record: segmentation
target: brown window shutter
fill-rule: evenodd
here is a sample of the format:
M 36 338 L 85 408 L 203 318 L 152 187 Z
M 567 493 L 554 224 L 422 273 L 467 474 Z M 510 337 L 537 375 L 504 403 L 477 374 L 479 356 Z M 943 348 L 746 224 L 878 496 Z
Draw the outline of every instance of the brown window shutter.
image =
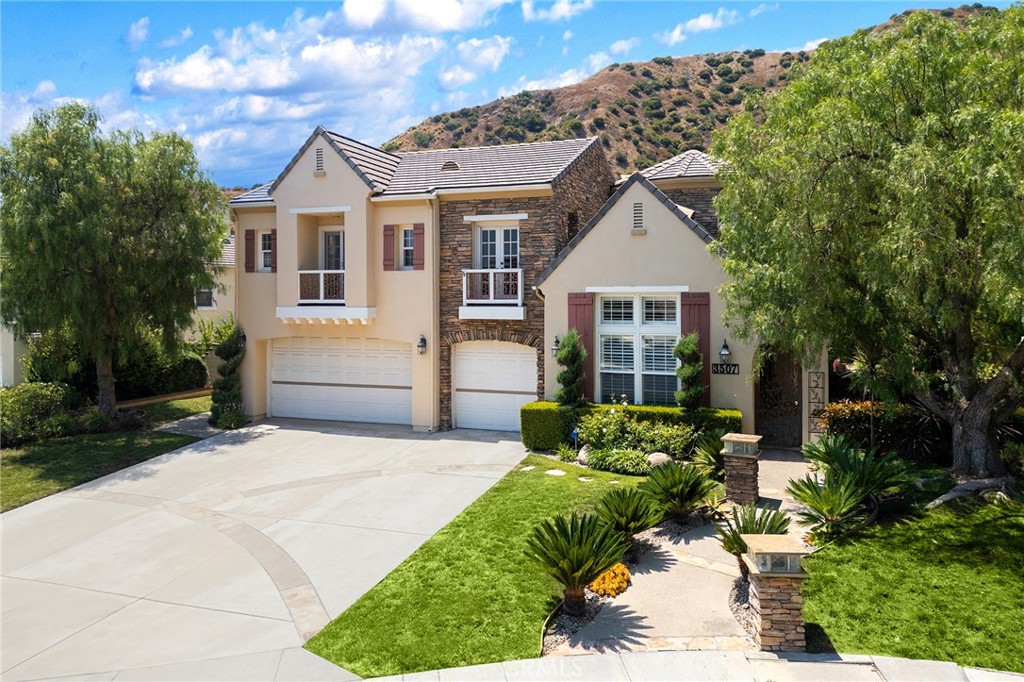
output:
M 568 293 L 568 327 L 576 330 L 587 353 L 587 360 L 585 364 L 585 397 L 595 400 L 595 370 L 597 359 L 595 352 L 594 333 L 594 293 Z
M 701 375 L 701 380 L 707 387 L 701 399 L 701 406 L 710 407 L 711 362 L 710 313 L 710 294 L 706 292 L 687 292 L 681 294 L 680 321 L 680 331 L 682 336 L 696 331 L 699 335 L 699 349 L 703 357 L 704 363 Z
M 256 239 L 256 231 L 248 228 L 244 233 L 244 268 L 247 273 L 255 272 L 256 266 L 256 247 L 255 243 Z
M 384 225 L 383 248 L 383 269 L 386 271 L 393 271 L 395 268 L 395 255 L 396 251 L 395 244 L 395 225 Z
M 277 230 L 273 228 L 270 232 L 271 238 L 271 272 L 277 273 Z
M 413 270 L 423 270 L 425 261 L 424 253 L 425 249 L 425 232 L 423 223 L 415 223 L 413 227 Z

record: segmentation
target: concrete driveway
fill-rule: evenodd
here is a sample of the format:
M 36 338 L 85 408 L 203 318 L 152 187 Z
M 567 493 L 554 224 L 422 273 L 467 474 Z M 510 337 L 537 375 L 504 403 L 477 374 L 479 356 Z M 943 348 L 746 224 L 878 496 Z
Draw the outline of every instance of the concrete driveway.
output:
M 511 469 L 526 453 L 516 434 L 470 431 L 424 434 L 402 427 L 275 420 L 209 439 L 2 515 L 2 676 L 5 681 L 68 676 L 92 679 L 349 679 L 355 677 L 298 648 Z

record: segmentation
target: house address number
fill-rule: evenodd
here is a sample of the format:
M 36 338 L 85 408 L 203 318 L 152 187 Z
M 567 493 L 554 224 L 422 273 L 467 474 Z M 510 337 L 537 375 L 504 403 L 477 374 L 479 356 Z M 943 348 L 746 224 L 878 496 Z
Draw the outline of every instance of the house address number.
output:
M 712 363 L 712 374 L 731 375 L 739 375 L 739 365 L 731 363 Z

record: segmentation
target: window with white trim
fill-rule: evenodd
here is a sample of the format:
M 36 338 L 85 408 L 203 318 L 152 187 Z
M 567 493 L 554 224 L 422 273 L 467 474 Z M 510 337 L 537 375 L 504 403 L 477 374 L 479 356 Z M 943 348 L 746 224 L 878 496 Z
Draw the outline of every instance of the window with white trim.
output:
M 616 402 L 624 399 L 633 404 L 675 405 L 674 393 L 678 388 L 678 379 L 675 374 L 677 363 L 672 351 L 679 337 L 678 298 L 674 296 L 640 295 L 599 296 L 597 328 L 599 360 L 598 395 L 602 402 Z
M 400 270 L 410 270 L 414 269 L 414 231 L 413 227 L 403 227 L 401 230 L 399 246 L 399 257 L 398 261 Z
M 258 235 L 259 242 L 258 245 L 258 270 L 261 272 L 269 272 L 272 270 L 273 256 L 273 239 L 270 231 L 261 231 Z
M 326 271 L 344 271 L 344 231 L 340 229 L 321 229 L 321 268 Z
M 476 234 L 476 248 L 474 256 L 474 267 L 481 269 L 519 269 L 519 230 L 518 225 L 505 225 L 483 224 L 478 227 Z

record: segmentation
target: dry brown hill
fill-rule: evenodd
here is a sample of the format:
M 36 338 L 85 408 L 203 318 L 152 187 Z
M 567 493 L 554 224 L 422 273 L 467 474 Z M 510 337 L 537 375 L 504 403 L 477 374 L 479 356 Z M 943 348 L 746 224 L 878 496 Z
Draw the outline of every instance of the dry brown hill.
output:
M 809 60 L 811 53 L 769 52 L 758 50 L 678 57 L 659 57 L 647 62 L 611 65 L 578 84 L 550 90 L 525 91 L 484 104 L 433 116 L 392 139 L 383 148 L 390 151 L 495 145 L 520 142 L 599 136 L 614 167 L 619 173 L 642 169 L 690 148 L 707 150 L 712 131 L 724 125 L 733 114 L 742 109 L 744 98 L 752 93 L 774 91 L 784 86 L 798 65 Z M 978 4 L 933 12 L 960 22 L 978 13 L 993 10 Z M 908 11 L 871 30 L 884 30 L 898 24 Z

